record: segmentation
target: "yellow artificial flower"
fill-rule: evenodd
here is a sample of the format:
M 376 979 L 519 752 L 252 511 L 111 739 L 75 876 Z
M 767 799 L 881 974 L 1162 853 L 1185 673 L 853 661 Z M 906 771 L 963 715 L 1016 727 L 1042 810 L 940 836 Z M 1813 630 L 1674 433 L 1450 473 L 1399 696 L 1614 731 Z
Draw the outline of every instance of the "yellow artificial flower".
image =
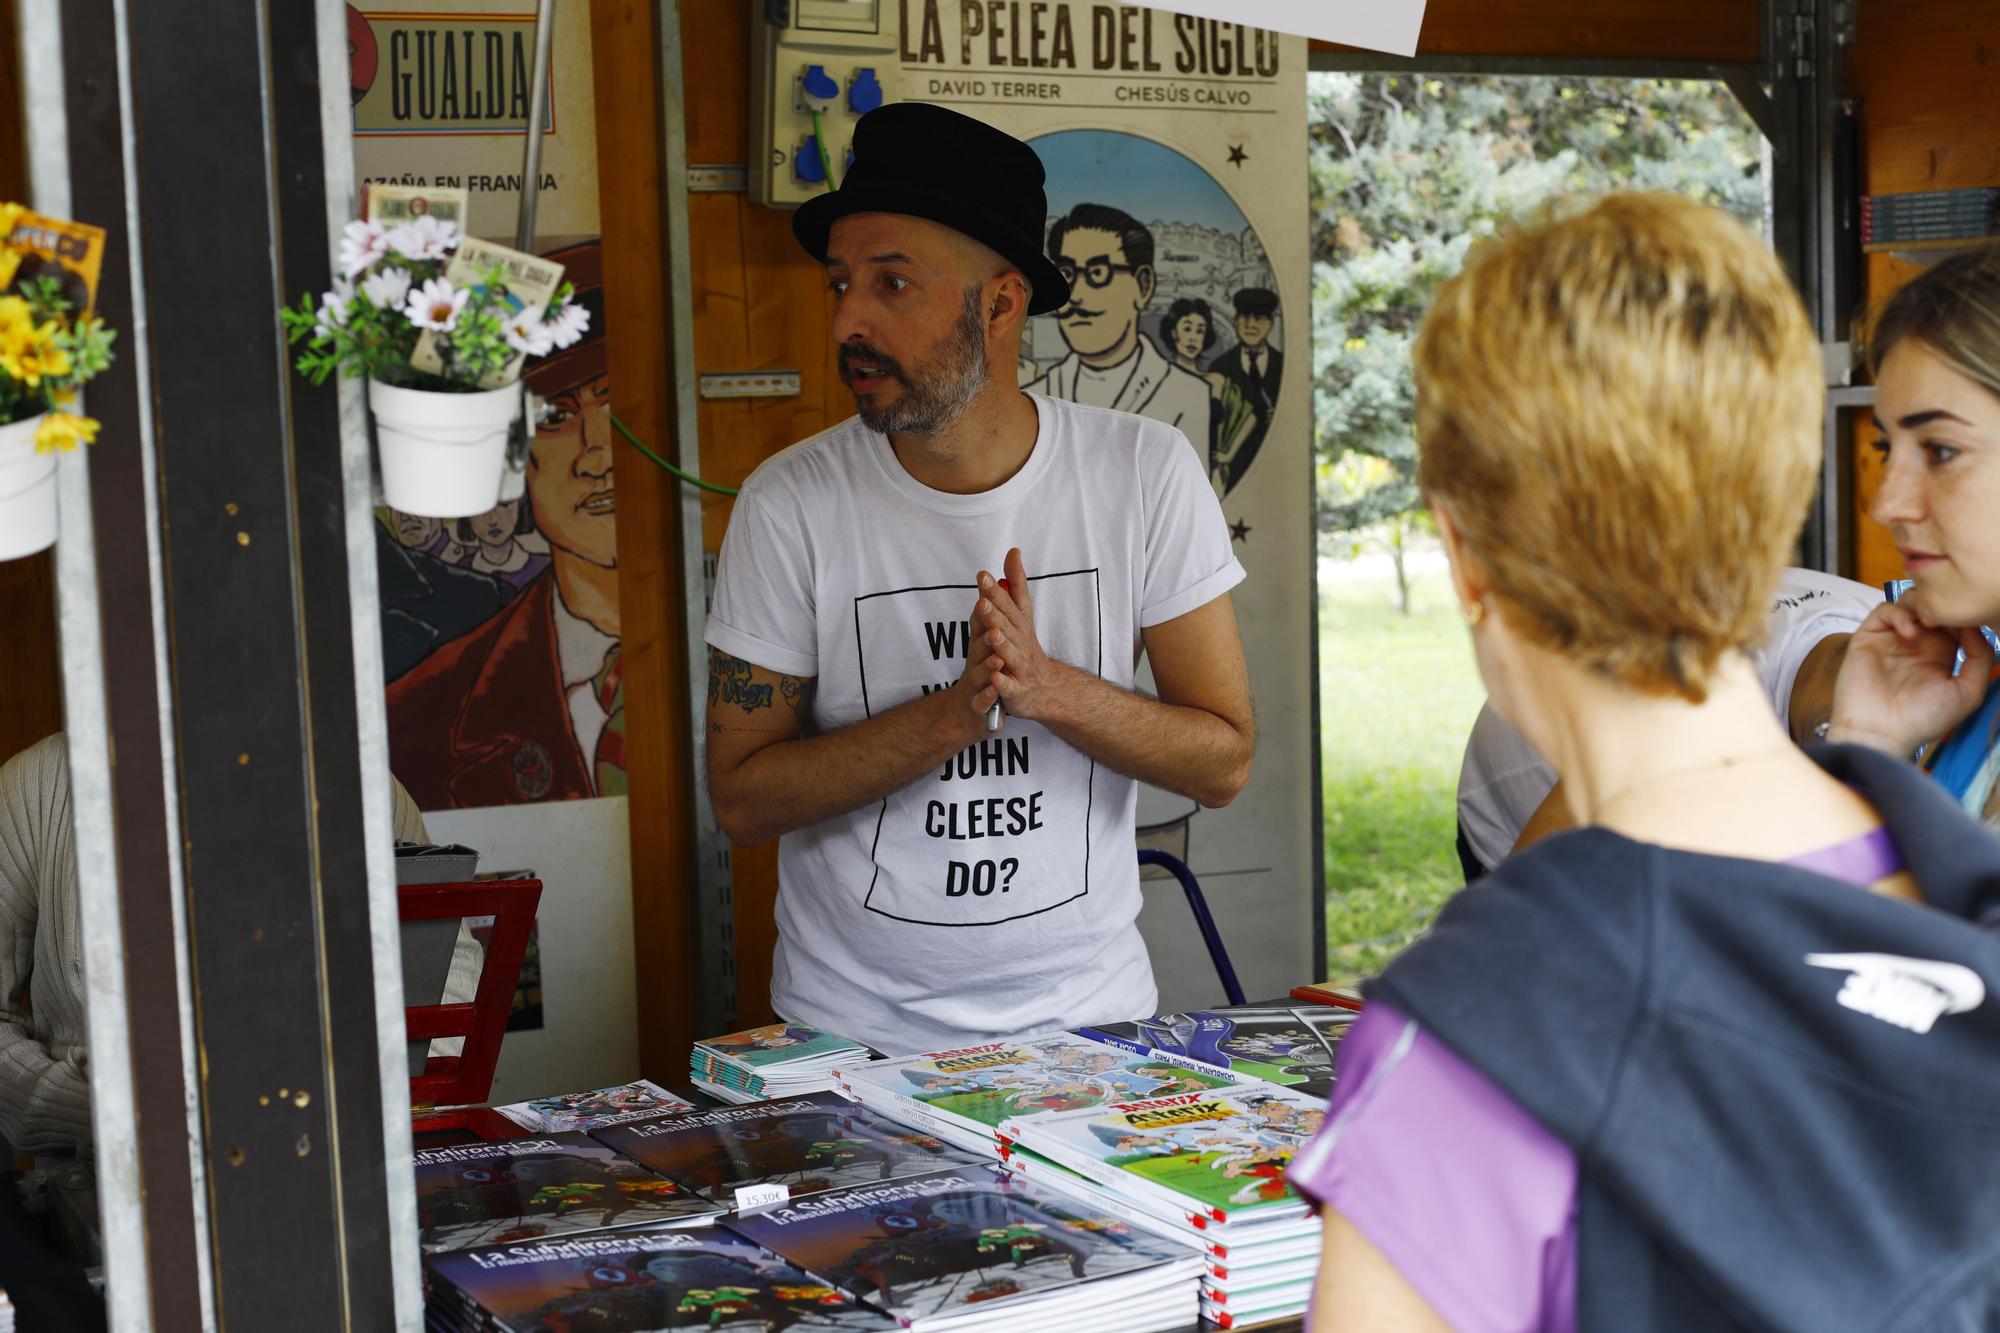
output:
M 20 204 L 0 202 L 0 289 L 4 289 L 13 282 L 22 255 L 20 251 L 7 246 L 3 243 L 13 232 L 19 220 L 28 210 Z
M 35 446 L 39 453 L 74 451 L 81 445 L 94 443 L 101 424 L 93 419 L 55 409 L 45 414 L 34 435 Z
M 18 295 L 0 296 L 0 347 L 10 348 L 25 344 L 25 340 L 33 335 L 35 329 L 30 308 L 26 300 Z
M 15 350 L 0 345 L 0 368 L 14 379 L 30 388 L 39 388 L 44 376 L 63 377 L 73 368 L 70 353 L 56 343 L 57 325 L 51 321 L 35 329 L 32 343 Z

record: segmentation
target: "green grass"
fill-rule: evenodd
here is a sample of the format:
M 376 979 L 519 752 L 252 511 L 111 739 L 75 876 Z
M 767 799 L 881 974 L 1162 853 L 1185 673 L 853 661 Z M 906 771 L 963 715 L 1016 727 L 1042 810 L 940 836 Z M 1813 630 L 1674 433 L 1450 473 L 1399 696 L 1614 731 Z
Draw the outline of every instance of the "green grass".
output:
M 1320 669 L 1328 969 L 1331 977 L 1350 981 L 1374 974 L 1423 930 L 1444 900 L 1464 882 L 1455 850 L 1455 791 L 1464 744 L 1484 695 L 1446 576 L 1441 571 L 1417 577 L 1409 617 L 1397 612 L 1392 579 L 1342 577 L 1320 582 Z

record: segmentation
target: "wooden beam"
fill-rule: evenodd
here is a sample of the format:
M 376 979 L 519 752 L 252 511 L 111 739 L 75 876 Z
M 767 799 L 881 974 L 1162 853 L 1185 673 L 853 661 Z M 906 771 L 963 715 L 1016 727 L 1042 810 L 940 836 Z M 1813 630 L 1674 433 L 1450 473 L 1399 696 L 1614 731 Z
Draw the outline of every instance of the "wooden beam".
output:
M 625 694 L 634 947 L 637 965 L 640 1070 L 655 1081 L 684 1081 L 690 1044 L 699 1037 L 698 1016 L 691 768 L 692 740 L 684 630 L 678 483 L 617 436 L 614 442 L 622 657 Z M 659 38 L 653 5 L 636 0 L 590 0 L 601 229 L 605 274 L 605 325 L 611 399 L 617 416 L 658 452 L 670 457 L 676 409 L 672 376 L 660 121 Z
M 1504 55 L 1610 59 L 1747 62 L 1759 59 L 1758 5 L 1752 0 L 1624 0 L 1615 6 L 1592 0 L 1428 0 L 1419 42 L 1419 55 Z M 1313 42 L 1312 50 L 1345 50 L 1333 43 Z
M 8 685 L 0 695 L 0 762 L 63 727 L 60 672 L 55 610 L 55 577 L 52 552 L 0 563 L 0 623 L 11 628 L 0 640 L 0 679 Z M 0 103 L 11 113 L 0 120 L 0 200 L 25 202 L 28 191 L 23 93 L 18 77 L 18 32 L 14 0 L 0 0 Z
M 767 457 L 851 415 L 853 406 L 835 376 L 828 297 L 820 269 L 798 247 L 790 232 L 790 211 L 756 207 L 743 193 L 695 195 L 690 202 L 696 364 L 699 372 L 781 368 L 802 372 L 802 394 L 791 399 L 700 402 L 701 474 L 721 484 L 737 485 Z M 681 0 L 685 49 L 706 53 L 701 96 L 686 99 L 689 160 L 700 164 L 747 161 L 749 84 L 753 11 L 736 0 Z M 769 997 L 777 884 L 775 844 L 762 848 L 732 848 L 731 887 L 739 1022 L 747 1026 L 771 1020 Z M 703 497 L 704 550 L 718 551 L 732 505 L 726 497 Z

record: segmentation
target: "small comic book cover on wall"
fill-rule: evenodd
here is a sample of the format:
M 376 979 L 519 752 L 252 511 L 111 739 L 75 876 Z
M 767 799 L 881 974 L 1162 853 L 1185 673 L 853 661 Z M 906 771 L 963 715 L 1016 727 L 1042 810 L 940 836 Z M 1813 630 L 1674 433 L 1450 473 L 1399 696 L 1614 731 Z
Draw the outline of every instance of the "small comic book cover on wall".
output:
M 1076 276 L 1063 307 L 1029 321 L 1017 376 L 1025 389 L 1057 398 L 1137 413 L 1178 427 L 1208 474 L 1248 577 L 1232 594 L 1263 727 L 1250 785 L 1229 808 L 1210 810 L 1161 790 L 1142 786 L 1137 810 L 1141 844 L 1175 854 L 1204 877 L 1226 875 L 1238 912 L 1231 942 L 1250 985 L 1277 991 L 1310 971 L 1312 850 L 1310 621 L 1312 562 L 1311 275 L 1305 155 L 1305 40 L 1232 23 L 1140 6 L 1056 0 L 1025 16 L 1015 8 L 914 0 L 905 6 L 890 96 L 956 108 L 1027 141 L 1043 161 L 1047 179 L 1046 254 Z M 1196 947 L 1181 968 L 1176 957 L 1155 958 L 1168 1005 L 1199 1002 L 1194 994 L 1173 994 L 1175 975 L 1201 976 Z M 1152 937 L 1155 954 L 1182 946 Z

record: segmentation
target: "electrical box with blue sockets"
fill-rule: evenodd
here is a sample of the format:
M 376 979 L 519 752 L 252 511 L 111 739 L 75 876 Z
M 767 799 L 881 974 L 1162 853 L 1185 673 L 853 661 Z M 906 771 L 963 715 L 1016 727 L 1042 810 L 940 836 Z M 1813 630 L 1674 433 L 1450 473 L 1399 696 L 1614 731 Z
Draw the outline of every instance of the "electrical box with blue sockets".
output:
M 755 26 L 758 49 L 753 60 L 749 184 L 751 198 L 762 205 L 789 208 L 838 185 L 850 160 L 853 131 L 858 118 L 894 96 L 900 15 L 896 0 L 762 0 L 761 21 Z

